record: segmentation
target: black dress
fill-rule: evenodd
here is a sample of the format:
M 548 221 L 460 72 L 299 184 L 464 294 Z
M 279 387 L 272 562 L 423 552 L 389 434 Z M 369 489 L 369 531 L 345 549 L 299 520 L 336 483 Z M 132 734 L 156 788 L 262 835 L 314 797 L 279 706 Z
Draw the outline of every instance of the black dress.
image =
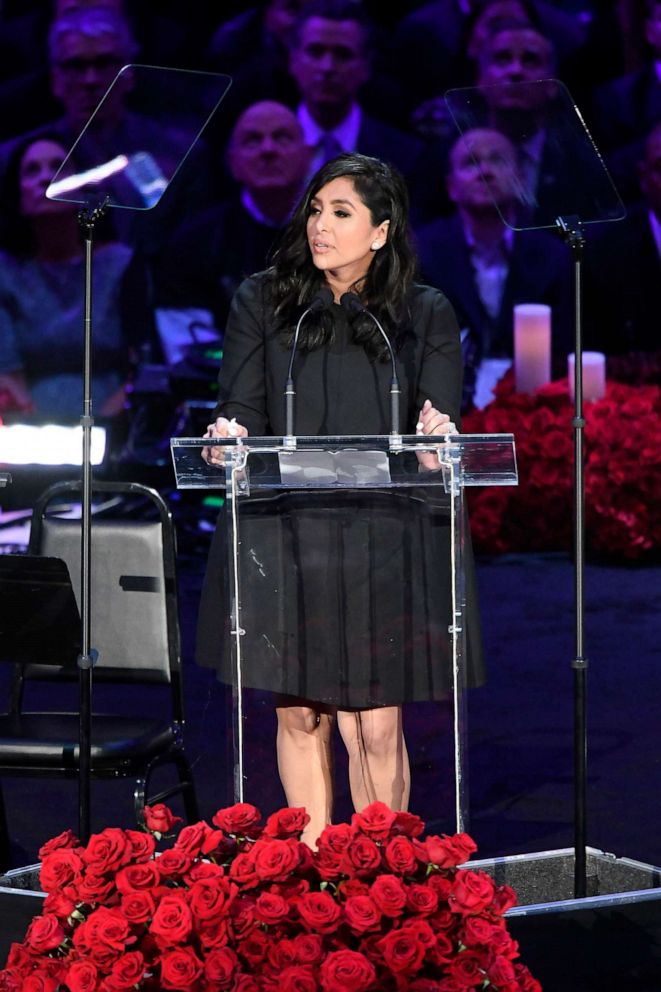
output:
M 282 493 L 250 500 L 241 510 L 242 668 L 242 685 L 346 708 L 360 708 L 439 698 L 451 684 L 450 641 L 449 502 L 439 488 L 405 491 L 351 491 Z M 390 362 L 371 361 L 362 346 L 355 344 L 344 309 L 333 306 L 334 338 L 329 346 L 298 355 L 293 369 L 296 386 L 296 434 L 305 435 L 388 434 Z M 252 436 L 285 433 L 283 392 L 290 353 L 273 330 L 266 278 L 260 274 L 245 281 L 235 295 L 225 337 L 218 413 L 245 425 Z M 419 410 L 426 398 L 458 422 L 461 391 L 461 357 L 458 326 L 452 308 L 442 293 L 425 285 L 413 287 L 411 332 L 404 336 L 397 351 L 402 433 L 414 433 Z M 200 608 L 197 645 L 199 663 L 217 668 L 223 681 L 232 681 L 228 612 L 226 529 L 222 513 L 210 552 Z M 482 681 L 482 666 L 471 554 L 467 554 L 468 684 Z

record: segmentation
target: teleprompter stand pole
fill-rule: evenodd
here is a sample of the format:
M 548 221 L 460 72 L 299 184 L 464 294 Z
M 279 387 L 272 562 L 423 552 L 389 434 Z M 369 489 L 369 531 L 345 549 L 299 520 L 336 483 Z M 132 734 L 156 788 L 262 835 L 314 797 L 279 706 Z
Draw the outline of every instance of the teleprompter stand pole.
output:
M 97 657 L 97 652 L 91 648 L 91 508 L 92 486 L 91 457 L 91 437 L 93 424 L 91 374 L 92 334 L 92 261 L 94 226 L 107 209 L 108 202 L 108 198 L 95 208 L 85 207 L 78 213 L 78 220 L 83 232 L 85 252 L 83 409 L 80 421 L 82 429 L 81 512 L 81 651 L 77 661 L 79 680 L 79 839 L 86 845 L 90 835 L 91 728 L 92 669 Z
M 581 898 L 587 895 L 586 864 L 587 830 L 587 740 L 586 698 L 588 661 L 584 653 L 584 576 L 585 554 L 585 498 L 583 442 L 585 421 L 583 413 L 581 294 L 582 263 L 585 241 L 579 217 L 574 216 L 557 218 L 559 232 L 570 249 L 574 265 L 575 309 L 574 412 L 573 420 L 574 456 L 574 562 L 575 606 L 575 652 L 573 661 L 574 743 L 574 841 L 575 857 L 574 880 L 575 898 Z

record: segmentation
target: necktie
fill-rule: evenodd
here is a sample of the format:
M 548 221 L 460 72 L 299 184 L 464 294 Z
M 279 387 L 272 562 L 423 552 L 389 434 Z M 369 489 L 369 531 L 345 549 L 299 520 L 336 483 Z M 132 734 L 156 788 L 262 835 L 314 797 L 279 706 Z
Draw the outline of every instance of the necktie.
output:
M 342 146 L 333 132 L 328 131 L 323 133 L 318 144 L 320 155 L 320 166 L 343 152 Z

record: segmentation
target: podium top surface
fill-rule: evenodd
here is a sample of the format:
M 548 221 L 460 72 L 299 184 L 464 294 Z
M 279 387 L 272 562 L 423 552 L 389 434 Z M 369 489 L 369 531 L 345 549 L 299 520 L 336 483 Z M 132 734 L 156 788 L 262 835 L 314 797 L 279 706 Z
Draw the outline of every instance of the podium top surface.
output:
M 513 434 L 457 434 L 441 438 L 415 435 L 368 435 L 223 438 L 211 439 L 189 438 L 171 438 L 171 451 L 178 488 L 226 488 L 231 471 L 243 473 L 251 489 L 354 489 L 447 486 L 451 473 L 459 485 L 514 485 L 518 482 Z M 433 451 L 438 458 L 438 471 L 422 471 L 416 454 Z M 212 447 L 225 449 L 225 460 L 219 464 L 207 464 L 204 450 Z

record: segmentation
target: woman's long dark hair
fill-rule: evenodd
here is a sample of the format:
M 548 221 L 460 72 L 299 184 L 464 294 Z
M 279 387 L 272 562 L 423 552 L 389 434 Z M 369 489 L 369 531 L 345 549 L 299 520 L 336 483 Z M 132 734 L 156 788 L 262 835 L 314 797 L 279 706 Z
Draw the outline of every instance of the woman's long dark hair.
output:
M 23 159 L 30 148 L 38 142 L 46 141 L 61 146 L 64 158 L 66 154 L 66 144 L 57 129 L 48 130 L 44 129 L 42 133 L 33 133 L 17 141 L 10 154 L 3 176 L 0 192 L 4 206 L 0 226 L 0 248 L 19 258 L 29 258 L 34 252 L 34 241 L 32 227 L 28 218 L 23 215 L 21 208 L 20 176 Z
M 396 342 L 406 323 L 409 293 L 416 271 L 416 259 L 409 240 L 408 193 L 404 180 L 397 170 L 378 159 L 355 153 L 347 153 L 330 160 L 313 176 L 273 255 L 269 276 L 277 324 L 284 343 L 291 346 L 295 325 L 302 309 L 326 283 L 324 275 L 313 263 L 307 236 L 307 224 L 311 202 L 322 187 L 341 176 L 350 180 L 362 202 L 368 207 L 374 227 L 388 219 L 388 234 L 385 244 L 375 253 L 365 278 L 352 288 L 379 320 L 390 338 Z M 330 342 L 333 332 L 333 318 L 327 310 L 309 317 L 301 328 L 298 345 L 300 350 L 311 350 Z M 369 355 L 386 361 L 389 350 L 370 316 L 359 314 L 352 319 L 354 341 L 363 344 Z

